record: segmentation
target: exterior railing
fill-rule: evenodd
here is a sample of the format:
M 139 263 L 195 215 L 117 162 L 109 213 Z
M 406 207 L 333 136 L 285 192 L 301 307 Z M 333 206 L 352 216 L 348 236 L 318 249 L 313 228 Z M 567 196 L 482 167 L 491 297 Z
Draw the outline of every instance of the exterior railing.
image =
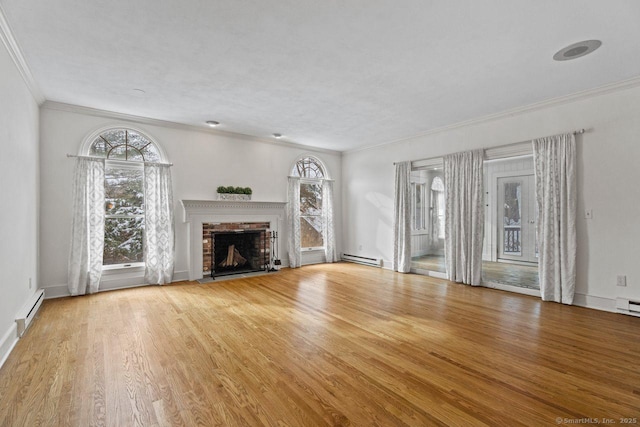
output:
M 515 226 L 503 226 L 504 233 L 504 237 L 503 252 L 506 254 L 510 254 L 521 253 L 521 225 Z

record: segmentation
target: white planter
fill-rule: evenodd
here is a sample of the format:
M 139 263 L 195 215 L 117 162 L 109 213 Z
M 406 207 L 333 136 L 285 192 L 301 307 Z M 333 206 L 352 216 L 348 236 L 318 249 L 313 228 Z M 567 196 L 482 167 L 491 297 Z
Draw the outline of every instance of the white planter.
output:
M 218 200 L 237 201 L 246 201 L 251 200 L 251 195 L 243 194 L 218 193 Z

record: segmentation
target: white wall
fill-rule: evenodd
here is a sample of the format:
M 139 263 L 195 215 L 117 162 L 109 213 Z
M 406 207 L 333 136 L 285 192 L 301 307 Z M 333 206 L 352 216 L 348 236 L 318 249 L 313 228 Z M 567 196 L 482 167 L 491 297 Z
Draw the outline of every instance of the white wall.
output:
M 310 149 L 267 143 L 248 137 L 216 134 L 205 129 L 201 131 L 194 128 L 127 121 L 106 114 L 79 108 L 75 109 L 47 103 L 41 109 L 41 206 L 40 267 L 44 274 L 42 280 L 48 296 L 66 295 L 67 265 L 71 219 L 71 186 L 74 164 L 65 154 L 77 154 L 85 137 L 97 129 L 107 126 L 132 126 L 141 130 L 151 137 L 162 147 L 173 164 L 172 171 L 176 224 L 176 250 L 175 279 L 187 279 L 189 267 L 187 224 L 183 223 L 181 199 L 204 200 L 214 200 L 217 187 L 221 185 L 246 186 L 253 188 L 252 199 L 258 201 L 286 201 L 287 177 L 296 159 L 302 154 L 312 154 L 323 161 L 336 182 L 336 211 L 340 213 L 341 154 L 334 152 L 315 152 Z M 142 283 L 140 274 L 121 284 Z M 341 228 L 338 220 L 336 233 L 340 236 Z M 282 248 L 286 248 L 286 242 L 280 242 Z M 287 250 L 280 250 L 281 258 Z
M 39 284 L 37 271 L 38 225 L 38 106 L 5 47 L 0 43 L 0 114 L 0 196 L 4 206 L 0 210 L 0 272 L 3 276 L 0 280 L 0 365 L 16 340 L 15 316 L 33 293 Z M 30 278 L 33 285 L 29 289 Z
M 562 103 L 551 104 L 524 112 L 505 114 L 500 117 L 453 128 L 380 147 L 343 154 L 343 203 L 344 251 L 371 257 L 382 257 L 389 266 L 393 251 L 392 237 L 394 178 L 394 161 L 415 160 L 433 157 L 470 149 L 493 147 L 581 128 L 591 128 L 588 132 L 578 138 L 577 149 L 578 183 L 578 246 L 576 304 L 614 310 L 614 300 L 617 296 L 640 298 L 640 265 L 638 261 L 640 230 L 640 107 L 640 87 L 636 86 L 594 94 Z M 616 287 L 617 274 L 627 275 L 627 288 Z M 582 214 L 585 208 L 593 209 L 593 219 L 585 220 Z

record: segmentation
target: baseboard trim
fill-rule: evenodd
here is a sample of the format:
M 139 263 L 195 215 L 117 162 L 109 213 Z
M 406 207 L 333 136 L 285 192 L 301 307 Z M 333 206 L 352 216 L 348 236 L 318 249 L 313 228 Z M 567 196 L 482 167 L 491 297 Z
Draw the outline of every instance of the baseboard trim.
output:
M 505 291 L 526 295 L 532 296 L 540 298 L 540 290 L 503 284 L 496 282 L 482 282 L 482 286 L 487 288 Z
M 2 367 L 17 343 L 19 338 L 17 332 L 17 325 L 14 321 L 9 329 L 5 333 L 0 341 L 0 368 Z
M 71 295 L 66 284 L 61 285 L 55 285 L 47 287 L 43 287 L 45 294 L 45 299 L 52 299 L 70 296 Z
M 448 280 L 447 279 L 446 273 L 429 270 L 419 268 L 413 269 L 412 267 L 411 272 L 412 273 L 413 273 L 430 277 L 431 277 Z
M 174 272 L 174 274 L 172 282 L 187 281 L 189 280 L 189 271 L 185 270 L 183 271 L 178 271 Z
M 130 277 L 123 279 L 121 278 L 101 281 L 99 292 L 131 288 L 135 287 L 148 286 L 148 284 L 140 283 L 140 277 Z M 56 285 L 42 288 L 45 290 L 45 299 L 53 299 L 71 296 L 71 295 L 66 284 Z M 185 270 L 174 272 L 174 276 L 172 282 L 189 281 L 189 272 Z
M 606 298 L 588 295 L 587 294 L 575 293 L 574 298 L 573 305 L 588 308 L 615 313 L 624 314 L 619 312 L 616 308 L 616 303 L 615 299 Z

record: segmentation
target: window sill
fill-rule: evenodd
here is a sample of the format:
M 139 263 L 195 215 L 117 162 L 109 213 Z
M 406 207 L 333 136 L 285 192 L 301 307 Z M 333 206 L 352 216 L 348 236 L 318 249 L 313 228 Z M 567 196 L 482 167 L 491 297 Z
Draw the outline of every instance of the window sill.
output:
M 131 270 L 144 269 L 146 263 L 142 262 L 127 264 L 107 265 L 103 265 L 102 270 L 104 272 L 112 272 L 116 273 L 120 271 L 127 271 Z
M 318 252 L 324 251 L 326 249 L 323 247 L 313 247 L 309 248 L 301 248 L 301 252 L 303 253 Z

